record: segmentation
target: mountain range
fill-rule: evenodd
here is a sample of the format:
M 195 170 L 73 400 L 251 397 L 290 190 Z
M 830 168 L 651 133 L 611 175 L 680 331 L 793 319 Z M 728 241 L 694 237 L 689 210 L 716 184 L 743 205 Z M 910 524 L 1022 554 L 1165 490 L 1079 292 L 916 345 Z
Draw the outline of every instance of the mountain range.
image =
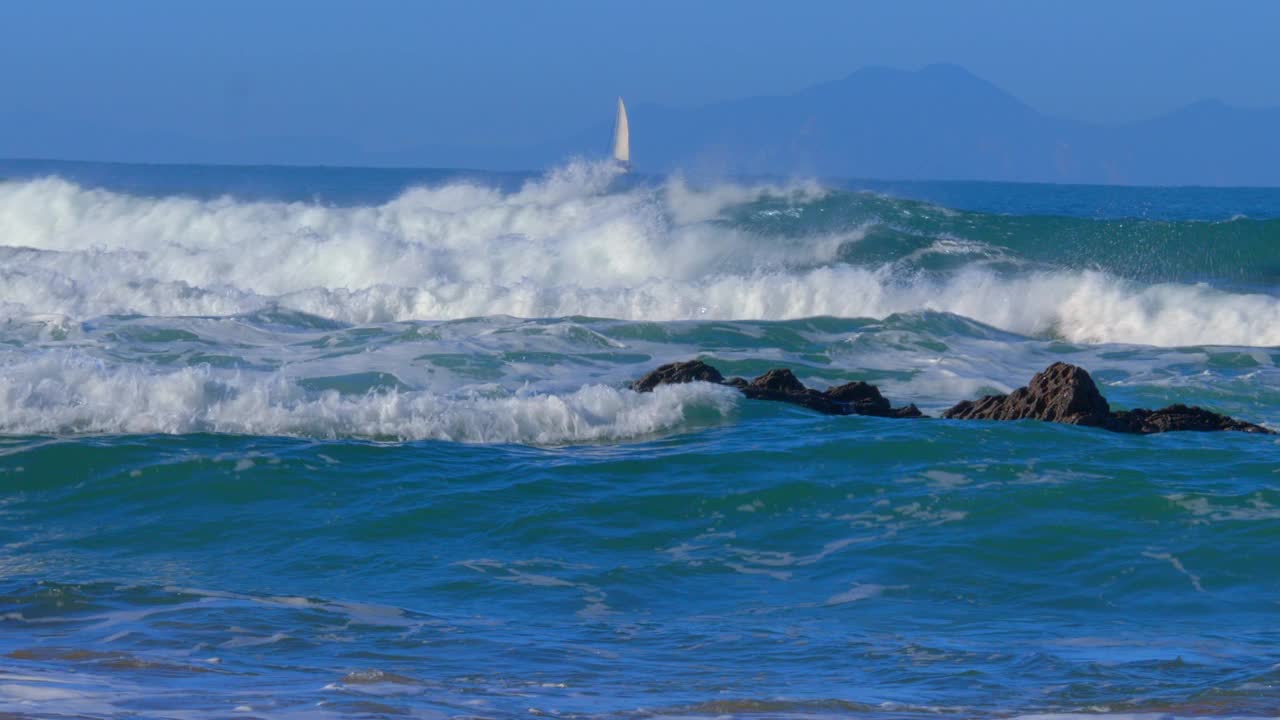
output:
M 666 172 L 678 169 L 694 175 L 799 175 L 823 177 L 1158 185 L 1280 186 L 1280 108 L 1238 109 L 1210 99 L 1143 121 L 1109 126 L 1046 116 L 994 85 L 955 65 L 933 65 L 913 71 L 873 67 L 787 95 L 761 96 L 681 109 L 639 103 L 629 108 L 633 165 L 640 172 Z M 91 118 L 49 118 L 0 112 L 0 156 L 153 162 L 461 167 L 498 170 L 535 169 L 557 164 L 572 156 L 604 156 L 612 133 L 612 107 L 604 107 L 600 122 L 558 139 L 522 147 L 421 146 L 374 153 L 341 138 L 253 138 L 218 142 L 184 137 L 178 133 L 124 133 L 94 126 Z M 145 147 L 140 156 L 120 157 L 115 149 Z
M 668 170 L 680 167 L 711 172 L 785 174 L 892 179 L 971 180 L 1142 185 L 1280 185 L 1280 108 L 1240 110 L 1216 101 L 1202 101 L 1146 121 L 1107 126 L 1045 116 L 994 85 L 954 65 L 932 65 L 916 72 L 873 67 L 787 96 L 756 97 L 681 111 L 641 105 L 630 111 L 633 162 L 640 169 Z M 547 156 L 605 147 L 610 124 L 602 123 L 562 147 L 552 148 Z

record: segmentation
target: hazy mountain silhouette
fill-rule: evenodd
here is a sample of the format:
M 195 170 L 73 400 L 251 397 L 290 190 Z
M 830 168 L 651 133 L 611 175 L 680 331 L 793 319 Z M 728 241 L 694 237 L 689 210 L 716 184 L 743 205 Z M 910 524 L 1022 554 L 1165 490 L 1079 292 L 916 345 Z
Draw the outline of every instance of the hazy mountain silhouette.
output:
M 1035 110 L 994 85 L 954 65 L 932 65 L 916 72 L 873 67 L 789 95 L 746 98 L 687 110 L 640 104 L 630 107 L 633 165 L 641 172 L 664 172 L 679 169 L 697 175 L 759 174 L 891 179 L 929 179 L 1156 185 L 1233 185 L 1280 186 L 1280 109 L 1242 109 L 1207 100 L 1143 122 L 1107 126 L 1049 117 Z M 422 146 L 374 153 L 342 138 L 248 138 L 214 141 L 185 137 L 173 131 L 114 130 L 93 125 L 92 118 L 48 117 L 0 110 L 0 156 L 150 162 L 464 167 L 499 170 L 537 169 L 557 164 L 572 156 L 600 157 L 607 151 L 612 131 L 612 106 L 602 108 L 600 122 L 564 138 L 527 147 Z
M 689 111 L 639 105 L 630 112 L 633 162 L 639 170 L 660 171 L 682 168 L 696 172 L 788 174 L 895 179 L 936 179 L 1170 185 L 1280 185 L 1280 108 L 1253 110 L 1232 108 L 1214 100 L 1197 103 L 1148 121 L 1109 126 L 1053 118 L 1040 113 L 1000 89 L 955 65 L 933 65 L 916 72 L 879 68 L 862 69 L 840 80 L 811 87 L 794 94 L 729 101 Z M 604 122 L 543 153 L 546 158 L 572 153 L 600 154 L 609 137 L 610 123 Z

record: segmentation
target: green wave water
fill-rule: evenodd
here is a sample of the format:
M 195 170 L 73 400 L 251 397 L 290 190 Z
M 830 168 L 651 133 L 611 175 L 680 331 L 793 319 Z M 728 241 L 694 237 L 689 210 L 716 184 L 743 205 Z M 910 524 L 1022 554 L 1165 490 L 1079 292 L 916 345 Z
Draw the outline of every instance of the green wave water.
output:
M 1242 217 L 1208 220 L 1007 215 L 956 211 L 922 202 L 871 194 L 837 194 L 798 207 L 779 197 L 737 208 L 729 220 L 765 235 L 810 237 L 816 234 L 836 233 L 851 227 L 865 228 L 865 235 L 841 248 L 839 260 L 853 264 L 899 263 L 903 269 L 954 270 L 975 262 L 988 262 L 1011 267 L 1067 268 L 1098 271 L 1140 282 L 1207 282 L 1248 289 L 1269 289 L 1280 283 L 1280 262 L 1274 249 L 1280 241 L 1280 220 Z

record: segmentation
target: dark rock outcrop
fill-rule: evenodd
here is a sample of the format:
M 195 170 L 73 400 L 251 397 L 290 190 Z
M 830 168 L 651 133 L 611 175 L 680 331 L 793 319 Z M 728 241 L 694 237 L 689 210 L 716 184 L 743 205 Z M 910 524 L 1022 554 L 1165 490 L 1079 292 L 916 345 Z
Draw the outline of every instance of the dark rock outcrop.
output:
M 660 385 L 702 381 L 720 384 L 736 388 L 749 398 L 782 402 L 798 405 L 829 415 L 865 415 L 906 418 L 924 417 L 914 405 L 894 409 L 875 386 L 862 382 L 849 383 L 823 392 L 806 387 L 786 368 L 773 369 L 750 381 L 737 377 L 725 380 L 715 368 L 698 360 L 663 365 L 633 383 L 631 387 L 638 392 L 648 392 Z
M 908 405 L 891 409 L 888 417 L 904 419 L 924 418 L 929 416 L 923 414 L 913 402 Z
M 964 401 L 945 411 L 941 417 L 952 419 L 1010 420 L 1031 419 L 1104 428 L 1115 432 L 1142 434 L 1175 431 L 1214 431 L 1227 430 L 1272 434 L 1270 430 L 1254 424 L 1238 420 L 1197 407 L 1174 405 L 1158 410 L 1139 409 L 1113 412 L 1087 372 L 1076 366 L 1059 362 L 1034 376 L 1028 385 L 1007 395 L 990 395 L 975 401 Z
M 723 377 L 717 369 L 699 360 L 694 360 L 667 364 L 660 367 L 631 384 L 632 389 L 638 392 L 650 392 L 659 385 L 670 384 L 680 384 L 698 381 L 709 382 L 718 384 L 723 382 Z
M 848 404 L 852 409 L 854 414 L 883 417 L 910 418 L 924 417 L 923 413 L 913 404 L 898 408 L 891 407 L 889 400 L 882 395 L 877 387 L 861 380 L 828 389 L 825 394 L 831 398 Z
M 747 398 L 785 402 L 802 406 L 828 415 L 841 415 L 854 414 L 852 406 L 834 399 L 824 393 L 805 387 L 788 368 L 770 370 L 739 389 Z
M 879 391 L 877 387 L 862 381 L 857 381 L 834 387 L 827 388 L 826 394 L 833 399 L 847 403 L 858 409 L 858 414 L 878 416 L 888 416 L 891 410 L 890 403 Z
M 964 401 L 945 411 L 941 417 L 951 419 L 972 419 L 1005 420 L 1033 419 L 1069 424 L 1106 427 L 1111 417 L 1110 407 L 1087 372 L 1076 366 L 1058 362 L 1035 375 L 1026 387 L 1020 388 L 1007 395 L 990 395 L 975 401 Z
M 1214 431 L 1229 430 L 1253 433 L 1276 434 L 1267 428 L 1198 408 L 1179 404 L 1156 410 L 1139 409 L 1113 412 L 1089 374 L 1078 366 L 1057 362 L 1035 375 L 1027 385 L 1006 395 L 990 395 L 974 401 L 964 401 L 945 411 L 941 417 L 950 419 L 1009 420 L 1035 419 L 1043 421 L 1097 427 L 1116 432 L 1146 434 L 1174 431 Z M 914 404 L 895 409 L 875 386 L 861 381 L 848 383 L 821 391 L 806 387 L 786 368 L 773 369 L 750 381 L 739 377 L 725 379 L 717 369 L 699 360 L 665 364 L 630 385 L 636 392 L 648 392 L 660 385 L 704 381 L 734 387 L 749 398 L 790 403 L 831 415 L 862 415 L 897 418 L 925 417 Z
M 1110 429 L 1121 432 L 1148 434 L 1172 431 L 1235 431 L 1266 434 L 1276 434 L 1272 431 L 1261 426 L 1222 415 L 1197 407 L 1176 404 L 1157 410 L 1138 409 L 1114 413 Z

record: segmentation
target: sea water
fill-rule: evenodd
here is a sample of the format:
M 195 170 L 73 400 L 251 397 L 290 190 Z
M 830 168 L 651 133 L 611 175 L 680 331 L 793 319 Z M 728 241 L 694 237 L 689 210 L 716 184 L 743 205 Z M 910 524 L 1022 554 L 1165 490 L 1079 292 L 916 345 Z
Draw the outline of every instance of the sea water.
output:
M 934 416 L 957 401 L 1013 389 L 1055 360 L 1086 367 L 1116 409 L 1190 403 L 1280 429 L 1280 191 L 621 177 L 609 166 L 575 162 L 545 173 L 106 165 L 0 161 L 0 710 L 21 717 L 506 717 L 995 718 L 1054 715 L 1263 717 L 1280 714 L 1280 444 L 1272 437 L 1229 433 L 1130 436 L 1056 424 L 829 417 L 698 383 L 634 394 L 626 383 L 664 362 L 697 358 L 747 378 L 783 365 L 813 388 L 862 379 Z

